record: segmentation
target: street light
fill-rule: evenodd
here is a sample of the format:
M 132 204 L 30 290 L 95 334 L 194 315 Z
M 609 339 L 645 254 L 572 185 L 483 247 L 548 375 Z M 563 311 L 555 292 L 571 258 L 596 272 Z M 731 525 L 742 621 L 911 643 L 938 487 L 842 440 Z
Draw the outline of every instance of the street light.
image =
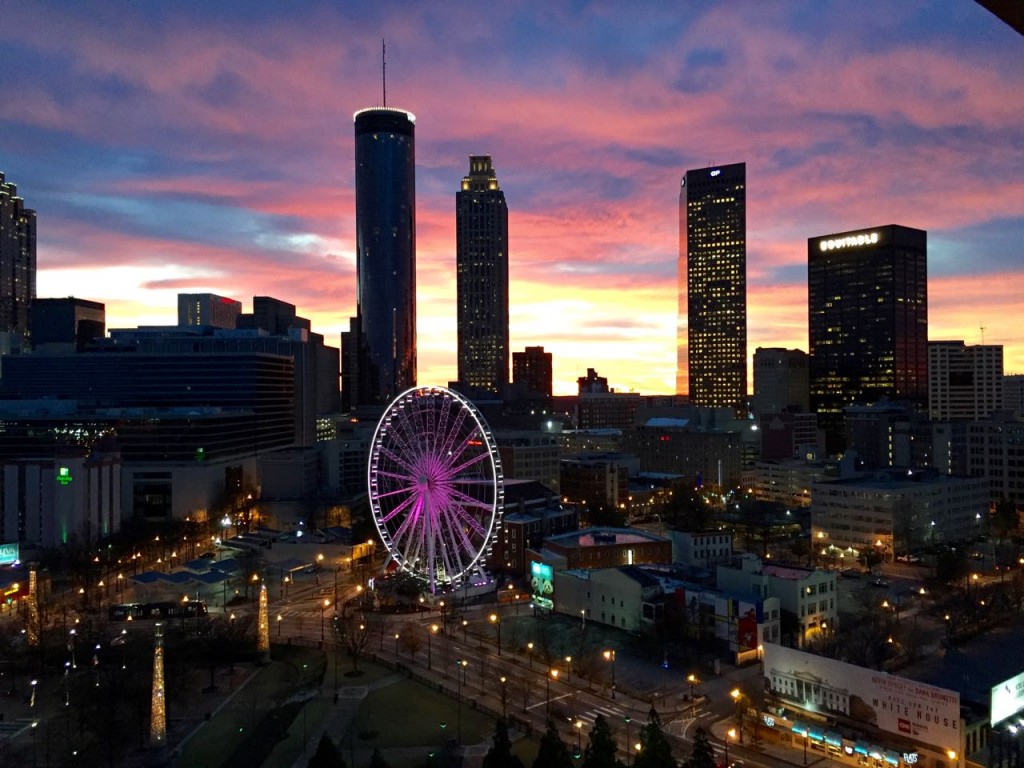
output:
M 278 636 L 280 641 L 281 636 L 282 626 L 282 618 L 283 618 L 281 614 L 277 614 L 276 618 L 278 629 Z
M 730 695 L 734 702 L 736 709 L 736 718 L 739 725 L 739 742 L 743 743 L 743 721 L 741 707 L 740 703 L 743 695 L 739 688 L 735 688 L 730 691 Z
M 428 630 L 428 671 L 432 669 L 432 659 L 431 640 L 433 635 L 437 633 L 439 628 L 437 624 L 431 624 Z
M 532 641 L 527 643 L 527 648 L 529 668 L 532 669 L 532 655 L 534 647 L 534 643 Z
M 724 745 L 725 763 L 727 767 L 729 763 L 729 740 L 736 738 L 736 728 L 730 728 L 727 733 Z
M 507 677 L 503 675 L 500 678 L 501 688 L 502 710 L 503 721 L 507 719 L 507 689 L 506 685 L 507 681 Z
M 330 600 L 327 598 L 325 598 L 322 603 L 321 608 L 321 642 L 323 642 L 325 638 L 325 627 L 324 620 L 325 612 L 326 608 L 330 605 Z
M 468 665 L 468 661 L 464 659 L 460 659 L 456 661 L 458 667 L 457 672 L 457 684 L 458 728 L 457 736 L 459 745 L 461 743 L 461 708 L 462 698 L 461 694 L 462 680 L 465 670 Z
M 497 613 L 491 613 L 489 617 L 490 622 L 496 626 L 497 630 L 497 655 L 501 657 L 501 623 Z
M 612 698 L 614 701 L 616 694 L 615 661 L 616 657 L 616 651 L 613 649 L 603 651 L 603 656 L 606 661 L 610 661 L 612 678 L 611 683 L 611 692 Z
M 691 672 L 686 679 L 689 684 L 690 688 L 691 712 L 691 719 L 695 714 L 695 703 L 694 692 L 695 686 L 699 684 L 700 680 Z
M 626 728 L 626 735 L 625 750 L 627 754 L 627 767 L 630 763 L 631 759 L 630 740 L 629 733 L 629 728 L 631 720 L 631 716 L 625 716 L 624 720 Z
M 565 656 L 565 661 L 567 665 L 567 682 L 571 682 L 571 678 L 572 658 L 570 655 Z
M 557 680 L 559 673 L 558 669 L 550 669 L 549 673 L 546 677 L 546 716 L 550 718 L 550 684 L 552 679 Z
M 400 633 L 394 633 L 395 646 L 396 662 L 398 659 L 399 651 L 399 647 Z

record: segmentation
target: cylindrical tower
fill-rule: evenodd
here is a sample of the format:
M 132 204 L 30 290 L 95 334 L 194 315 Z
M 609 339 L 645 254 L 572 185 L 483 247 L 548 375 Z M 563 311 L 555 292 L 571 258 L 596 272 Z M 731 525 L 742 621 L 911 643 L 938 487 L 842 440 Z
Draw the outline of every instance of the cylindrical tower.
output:
M 404 110 L 388 108 L 370 108 L 355 113 L 355 162 L 357 277 L 357 310 L 363 353 L 360 362 L 360 377 L 368 391 L 357 393 L 357 404 L 388 404 L 401 392 L 416 385 L 416 328 L 415 187 L 414 115 Z

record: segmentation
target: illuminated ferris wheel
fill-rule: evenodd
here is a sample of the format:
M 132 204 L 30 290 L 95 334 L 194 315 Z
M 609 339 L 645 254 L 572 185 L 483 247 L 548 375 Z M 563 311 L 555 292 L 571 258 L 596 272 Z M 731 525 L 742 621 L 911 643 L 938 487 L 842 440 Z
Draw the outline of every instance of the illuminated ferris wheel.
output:
M 504 496 L 500 458 L 491 433 L 478 410 L 460 394 L 442 387 L 417 387 L 402 393 L 387 407 L 376 429 L 371 447 L 368 468 L 368 483 L 371 511 L 381 539 L 397 566 L 424 579 L 432 592 L 468 578 L 473 571 L 481 569 L 499 530 Z

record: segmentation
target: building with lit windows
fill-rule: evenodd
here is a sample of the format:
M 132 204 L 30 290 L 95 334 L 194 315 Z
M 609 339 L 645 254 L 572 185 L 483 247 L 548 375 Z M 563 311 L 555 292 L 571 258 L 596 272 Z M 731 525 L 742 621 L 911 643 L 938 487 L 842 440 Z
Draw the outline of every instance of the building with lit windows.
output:
M 552 394 L 553 371 L 552 354 L 545 351 L 543 346 L 525 347 L 523 352 L 516 352 L 512 354 L 513 377 L 513 384 L 524 391 L 524 394 L 547 398 L 551 398 Z
M 842 408 L 853 404 L 868 405 L 884 400 L 909 402 L 923 411 L 927 401 L 927 232 L 897 225 L 878 227 L 808 239 L 809 323 L 809 371 L 810 405 L 825 430 L 828 452 L 837 452 L 845 446 L 842 424 Z
M 0 352 L 9 351 L 13 348 L 19 350 L 23 341 L 27 342 L 30 334 L 30 308 L 36 292 L 36 212 L 25 207 L 23 199 L 18 196 L 16 184 L 6 182 L 4 174 L 0 171 L 0 334 L 6 335 L 6 342 L 0 344 Z
M 929 341 L 928 346 L 928 417 L 935 420 L 985 419 L 1003 408 L 1003 345 L 967 345 L 962 341 Z
M 753 356 L 754 393 L 752 400 L 752 409 L 757 416 L 787 412 L 805 412 L 809 409 L 808 392 L 808 354 L 800 349 L 766 348 L 758 347 Z
M 740 411 L 745 410 L 747 398 L 746 221 L 745 163 L 687 171 L 682 181 L 680 196 L 680 247 L 679 262 L 680 290 L 685 276 L 686 311 L 687 323 L 686 363 L 689 398 L 694 405 L 728 406 Z
M 499 393 L 508 382 L 509 368 L 508 210 L 504 194 L 499 186 L 490 156 L 471 156 L 469 174 L 463 178 L 460 191 L 456 193 L 457 353 L 459 382 L 470 389 Z
M 208 326 L 225 329 L 234 329 L 237 325 L 238 318 L 241 313 L 242 306 L 239 301 L 210 293 L 201 294 L 178 294 L 178 326 Z
M 765 564 L 757 555 L 745 554 L 735 558 L 732 564 L 717 566 L 716 582 L 718 589 L 750 595 L 760 598 L 773 597 L 778 598 L 781 609 L 796 618 L 799 629 L 796 636 L 790 639 L 801 647 L 817 633 L 829 627 L 838 627 L 839 616 L 837 602 L 836 572 L 790 565 Z
M 357 313 L 350 323 L 350 330 L 342 335 L 344 402 L 348 406 L 388 404 L 399 394 L 416 384 L 416 299 L 414 114 L 391 108 L 370 108 L 355 113 L 355 181 L 357 292 Z
M 989 480 L 983 477 L 955 477 L 941 474 L 933 470 L 913 471 L 897 468 L 858 477 L 813 483 L 811 487 L 812 545 L 825 558 L 855 558 L 871 549 L 890 562 L 897 553 L 909 552 L 938 543 L 954 543 L 973 539 L 982 533 L 982 523 L 989 511 Z

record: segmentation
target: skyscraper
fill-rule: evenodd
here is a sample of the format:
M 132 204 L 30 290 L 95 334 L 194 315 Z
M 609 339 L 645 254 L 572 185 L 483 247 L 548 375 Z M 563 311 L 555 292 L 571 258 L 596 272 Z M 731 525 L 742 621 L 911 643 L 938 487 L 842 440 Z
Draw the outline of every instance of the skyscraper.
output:
M 459 382 L 470 387 L 497 393 L 508 383 L 509 361 L 508 240 L 508 210 L 504 194 L 499 187 L 490 156 L 470 156 L 470 172 L 462 181 L 461 190 L 456 193 L 457 280 L 458 328 L 457 350 Z
M 36 291 L 36 212 L 26 208 L 14 184 L 5 182 L 5 175 L 0 171 L 0 334 L 14 334 L 27 342 L 30 332 L 30 307 Z
M 681 290 L 682 274 L 686 274 L 687 362 L 690 401 L 697 405 L 726 406 L 745 411 L 747 394 L 746 309 L 746 230 L 745 163 L 734 164 L 687 171 L 682 181 L 679 204 L 680 222 L 680 242 L 679 265 Z
M 830 453 L 843 448 L 842 409 L 851 404 L 869 405 L 884 399 L 907 402 L 922 410 L 927 404 L 928 380 L 926 232 L 897 225 L 890 225 L 808 239 L 809 319 L 809 366 L 810 408 L 819 414 L 819 422 L 825 429 Z
M 928 346 L 928 402 L 929 418 L 938 421 L 967 419 L 976 420 L 986 419 L 1004 407 L 1003 366 L 1003 345 L 967 345 L 961 340 L 951 341 L 929 341 Z
M 350 385 L 355 384 L 360 391 L 346 393 L 345 402 L 356 405 L 388 403 L 404 390 L 416 384 L 416 307 L 414 115 L 403 110 L 386 108 L 365 109 L 355 113 L 355 171 L 357 278 L 357 315 L 350 331 L 343 335 L 343 344 L 355 348 L 342 351 L 345 363 L 357 365 L 358 371 L 343 371 L 343 380 Z
M 552 353 L 545 351 L 543 346 L 525 347 L 523 352 L 513 352 L 513 384 L 522 387 L 526 392 L 549 398 L 552 397 L 553 373 Z

